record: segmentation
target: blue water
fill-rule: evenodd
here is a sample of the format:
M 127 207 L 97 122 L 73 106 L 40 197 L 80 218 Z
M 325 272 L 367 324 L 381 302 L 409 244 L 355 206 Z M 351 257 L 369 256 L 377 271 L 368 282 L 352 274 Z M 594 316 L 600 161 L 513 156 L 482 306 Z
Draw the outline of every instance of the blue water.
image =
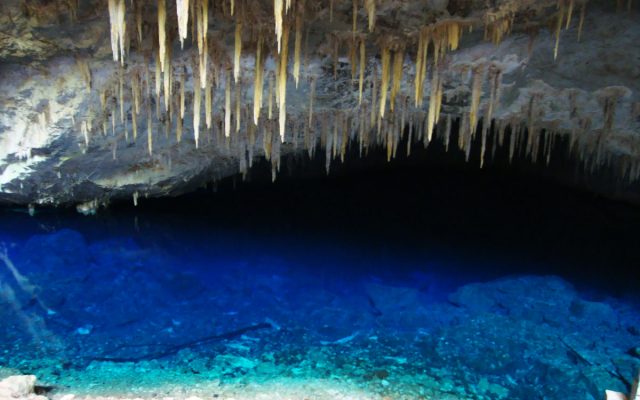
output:
M 260 212 L 245 214 L 246 204 L 234 197 L 221 207 L 219 198 L 206 206 L 220 211 L 207 213 L 167 210 L 166 205 L 138 209 L 124 208 L 86 218 L 69 211 L 44 211 L 33 217 L 17 212 L 3 212 L 0 237 L 13 268 L 0 261 L 0 376 L 34 373 L 51 394 L 162 396 L 193 393 L 210 398 L 256 398 L 255 393 L 272 393 L 271 398 L 340 397 L 371 399 L 393 398 L 462 399 L 600 399 L 605 389 L 627 391 L 640 365 L 640 316 L 635 274 L 623 275 L 637 250 L 616 240 L 635 224 L 605 228 L 595 221 L 562 236 L 562 226 L 585 217 L 572 206 L 551 216 L 564 215 L 554 231 L 542 218 L 537 225 L 508 217 L 486 225 L 473 221 L 474 230 L 460 221 L 467 217 L 462 209 L 429 214 L 430 225 L 417 216 L 407 234 L 392 223 L 402 210 L 392 216 L 378 215 L 382 222 L 358 228 L 359 222 L 376 217 L 374 211 L 360 208 L 347 218 L 335 205 L 334 216 L 311 214 L 314 230 L 296 216 L 259 218 Z M 587 254 L 599 253 L 612 264 L 607 272 L 597 256 L 585 261 L 580 248 Z M 462 233 L 456 236 L 439 219 L 455 222 Z M 611 242 L 590 233 L 610 229 Z M 542 243 L 556 243 L 554 252 L 541 251 Z M 517 234 L 519 225 L 528 230 L 529 242 Z M 496 235 L 504 238 L 495 247 Z

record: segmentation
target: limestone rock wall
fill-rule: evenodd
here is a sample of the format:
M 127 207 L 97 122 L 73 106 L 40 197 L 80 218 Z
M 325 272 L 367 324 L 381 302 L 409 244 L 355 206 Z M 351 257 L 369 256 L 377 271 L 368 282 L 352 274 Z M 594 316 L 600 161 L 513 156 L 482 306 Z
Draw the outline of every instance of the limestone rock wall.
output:
M 114 198 L 169 195 L 184 192 L 204 182 L 247 172 L 259 156 L 271 160 L 275 179 L 282 157 L 299 151 L 327 159 L 327 166 L 345 156 L 347 146 L 387 148 L 389 160 L 398 155 L 398 143 L 444 141 L 450 150 L 469 153 L 480 142 L 481 167 L 500 146 L 508 150 L 510 157 L 529 159 L 544 165 L 560 145 L 565 157 L 575 161 L 579 173 L 607 179 L 607 185 L 594 185 L 594 189 L 633 198 L 638 193 L 640 110 L 640 47 L 639 5 L 632 1 L 546 0 L 542 1 L 408 0 L 249 1 L 69 0 L 6 0 L 0 16 L 0 199 L 3 203 L 38 204 L 84 203 L 87 211 Z

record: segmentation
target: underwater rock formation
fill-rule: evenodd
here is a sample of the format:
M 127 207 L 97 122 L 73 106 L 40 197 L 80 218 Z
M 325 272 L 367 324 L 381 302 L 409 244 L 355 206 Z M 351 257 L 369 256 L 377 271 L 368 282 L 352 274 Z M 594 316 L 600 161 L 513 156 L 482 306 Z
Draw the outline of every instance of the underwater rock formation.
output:
M 556 156 L 573 162 L 580 183 L 609 195 L 637 199 L 637 181 L 640 174 L 640 116 L 637 2 L 593 0 L 482 1 L 350 0 L 305 1 L 115 0 L 3 0 L 0 19 L 0 105 L 0 202 L 51 205 L 66 203 L 82 204 L 79 211 L 90 213 L 113 198 L 174 195 L 235 174 L 246 176 L 258 156 L 270 160 L 276 178 L 283 158 L 297 153 L 326 158 L 327 171 L 336 158 L 343 160 L 348 147 L 357 146 L 364 155 L 370 147 L 384 147 L 389 161 L 414 145 L 441 141 L 449 151 L 479 152 L 481 168 L 503 147 L 511 160 L 520 158 L 543 166 Z
M 562 398 L 568 391 L 581 398 L 601 398 L 605 389 L 629 393 L 640 364 L 638 349 L 640 319 L 635 302 L 628 299 L 588 296 L 560 277 L 523 275 L 476 283 L 459 283 L 444 291 L 435 287 L 440 281 L 436 275 L 385 280 L 367 274 L 350 278 L 305 267 L 300 259 L 245 258 L 222 260 L 216 269 L 209 257 L 186 256 L 170 247 L 144 246 L 128 237 L 89 238 L 76 231 L 65 230 L 34 236 L 5 253 L 10 267 L 0 264 L 0 376 L 34 373 L 50 391 L 43 396 L 60 399 L 86 389 L 89 395 L 137 392 L 152 397 L 187 398 L 172 395 L 170 384 L 209 393 L 225 393 L 220 398 L 251 398 L 245 390 L 267 390 L 258 383 L 299 378 L 308 384 L 333 382 L 343 390 L 356 386 L 368 394 L 360 398 L 381 398 L 402 393 L 408 398 L 529 398 Z M 9 380 L 11 393 L 21 389 L 21 396 L 33 396 L 33 377 L 19 381 Z M 230 246 L 226 241 L 211 249 L 213 255 Z M 316 398 L 340 398 L 322 395 L 324 388 L 316 387 Z M 46 256 L 47 264 L 33 261 Z
M 23 375 L 19 376 L 11 376 L 1 380 L 0 383 L 0 398 L 5 399 L 30 400 L 48 400 L 45 396 L 36 395 L 34 392 L 36 380 L 36 376 L 32 375 Z

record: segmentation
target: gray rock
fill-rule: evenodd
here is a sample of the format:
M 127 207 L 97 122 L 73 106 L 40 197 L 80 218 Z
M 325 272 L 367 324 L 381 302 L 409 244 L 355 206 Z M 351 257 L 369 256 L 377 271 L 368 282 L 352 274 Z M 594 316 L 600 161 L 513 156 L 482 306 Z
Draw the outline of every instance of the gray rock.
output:
M 550 276 L 546 277 L 528 276 L 504 279 L 484 284 L 472 284 L 464 286 L 449 296 L 449 300 L 456 305 L 462 306 L 475 313 L 490 312 L 541 323 L 561 324 L 570 317 L 572 304 L 577 301 L 575 289 L 568 283 L 557 277 Z
M 36 379 L 35 375 L 21 375 L 17 376 L 11 376 L 0 381 L 0 399 L 21 398 L 25 398 L 32 394 L 34 390 Z

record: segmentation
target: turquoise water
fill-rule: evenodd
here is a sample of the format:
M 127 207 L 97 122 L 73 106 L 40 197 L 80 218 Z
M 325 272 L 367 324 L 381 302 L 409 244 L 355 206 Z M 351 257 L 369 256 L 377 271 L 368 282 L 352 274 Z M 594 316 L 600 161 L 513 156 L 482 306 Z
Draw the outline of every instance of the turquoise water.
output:
M 517 219 L 487 194 L 483 217 L 474 219 L 464 208 L 436 208 L 447 199 L 428 194 L 434 204 L 422 203 L 429 212 L 403 221 L 402 208 L 384 200 L 398 211 L 388 216 L 377 206 L 347 213 L 339 209 L 340 199 L 325 202 L 321 189 L 307 195 L 318 203 L 303 201 L 284 189 L 282 197 L 261 199 L 262 209 L 289 207 L 290 212 L 262 213 L 248 208 L 255 196 L 227 193 L 199 208 L 202 198 L 142 204 L 140 208 L 118 207 L 90 218 L 68 211 L 42 211 L 33 217 L 17 212 L 3 212 L 0 237 L 6 256 L 0 264 L 0 376 L 34 373 L 50 396 L 66 394 L 152 397 L 197 395 L 206 398 L 265 398 L 454 399 L 600 399 L 605 388 L 626 392 L 640 365 L 640 316 L 635 275 L 623 273 L 635 260 L 637 250 L 621 240 L 636 226 L 635 211 L 624 211 L 626 223 L 584 222 L 596 207 L 563 205 L 536 223 L 522 221 L 532 208 L 519 201 Z M 292 204 L 314 207 L 321 203 L 331 211 L 317 211 L 303 221 Z M 479 202 L 456 192 L 454 198 Z

